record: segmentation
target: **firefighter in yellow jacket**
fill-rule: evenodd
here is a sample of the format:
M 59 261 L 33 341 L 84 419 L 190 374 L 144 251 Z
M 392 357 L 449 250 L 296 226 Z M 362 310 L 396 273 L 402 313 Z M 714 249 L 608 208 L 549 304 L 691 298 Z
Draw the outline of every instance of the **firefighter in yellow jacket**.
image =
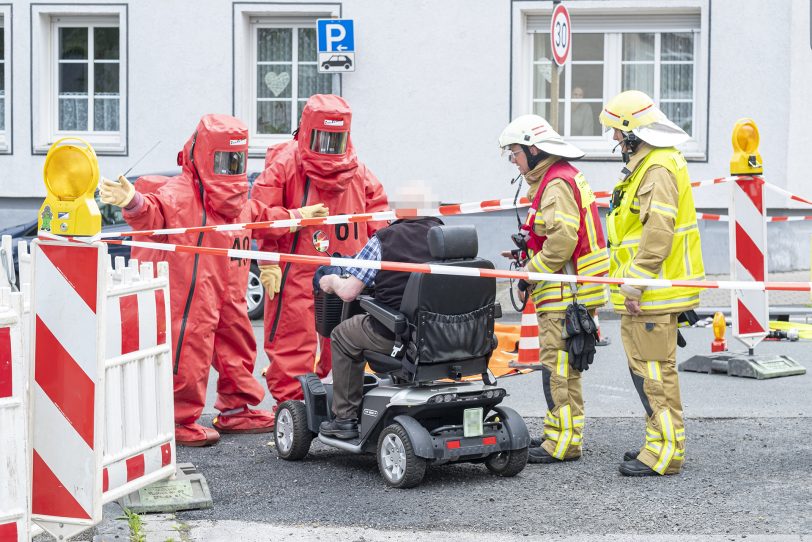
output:
M 568 161 L 585 155 L 580 149 L 564 141 L 541 116 L 524 115 L 511 122 L 500 135 L 499 144 L 524 177 L 530 187 L 527 196 L 532 202 L 527 219 L 521 230 L 527 261 L 523 270 L 540 273 L 564 273 L 597 276 L 606 275 L 609 269 L 608 256 L 594 195 L 582 173 Z M 543 281 L 531 285 L 530 297 L 535 306 L 538 320 L 544 394 L 548 407 L 544 422 L 544 435 L 540 444 L 530 449 L 529 462 L 534 463 L 554 463 L 581 458 L 584 411 L 581 384 L 581 370 L 589 368 L 571 360 L 562 335 L 565 311 L 574 299 L 589 308 L 603 306 L 607 300 L 606 287 L 596 284 L 573 285 L 557 281 Z
M 667 118 L 647 95 L 639 91 L 625 91 L 607 102 L 599 118 L 603 125 L 614 130 L 614 137 L 621 149 L 625 163 L 620 180 L 614 190 L 607 223 L 612 278 L 635 279 L 696 280 L 705 277 L 700 240 L 686 160 L 675 147 L 691 137 Z M 685 458 L 685 436 L 678 378 L 676 370 L 677 320 L 679 314 L 699 306 L 699 290 L 694 288 L 648 287 L 625 284 L 611 287 L 611 299 L 616 311 L 621 314 L 621 335 L 633 381 L 646 412 L 645 444 L 637 451 L 627 452 L 619 468 L 622 475 L 637 476 L 676 474 L 680 472 Z

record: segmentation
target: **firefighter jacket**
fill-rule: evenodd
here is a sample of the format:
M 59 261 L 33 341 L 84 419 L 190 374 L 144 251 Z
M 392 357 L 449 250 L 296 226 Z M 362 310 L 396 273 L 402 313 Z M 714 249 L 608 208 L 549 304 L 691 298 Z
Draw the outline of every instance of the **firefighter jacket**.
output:
M 583 174 L 566 160 L 551 155 L 525 176 L 530 186 L 528 196 L 534 198 L 527 220 L 522 227 L 527 233 L 527 271 L 543 273 L 565 273 L 592 276 L 605 276 L 609 269 L 608 256 L 594 196 Z M 573 289 L 577 290 L 577 301 L 589 307 L 603 306 L 607 300 L 606 287 L 601 284 L 587 283 L 579 285 L 553 281 L 543 281 L 535 285 L 531 297 L 537 312 L 563 312 L 573 301 Z
M 623 171 L 624 177 L 615 188 L 607 223 L 610 251 L 610 277 L 617 278 L 661 279 L 668 280 L 700 280 L 705 277 L 700 238 L 686 161 L 681 153 L 674 148 L 655 148 L 642 143 Z M 647 314 L 679 313 L 699 305 L 699 289 L 676 287 L 635 287 L 641 293 L 640 308 Z M 611 286 L 611 300 L 617 312 L 627 313 L 624 303 L 626 296 L 619 286 Z

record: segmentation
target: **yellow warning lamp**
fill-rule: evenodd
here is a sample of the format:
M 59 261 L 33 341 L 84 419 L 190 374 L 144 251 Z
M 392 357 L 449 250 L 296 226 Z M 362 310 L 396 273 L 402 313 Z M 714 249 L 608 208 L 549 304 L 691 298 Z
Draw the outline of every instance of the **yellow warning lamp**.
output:
M 712 352 L 720 352 L 728 350 L 725 337 L 726 329 L 726 320 L 724 315 L 721 311 L 714 314 L 712 325 L 714 336 L 714 340 L 712 343 Z
M 99 180 L 99 170 L 98 161 L 94 150 L 85 140 L 75 137 L 66 137 L 55 142 L 50 148 L 46 157 L 43 173 L 45 186 L 48 194 L 39 212 L 38 223 L 39 230 L 61 235 L 91 236 L 101 232 L 101 215 L 94 196 Z M 65 141 L 78 142 L 82 145 L 66 144 Z
M 761 175 L 763 172 L 762 159 L 758 151 L 759 143 L 759 132 L 755 122 L 751 119 L 741 119 L 735 124 L 732 135 L 732 143 L 734 152 L 730 162 L 730 171 L 731 175 Z

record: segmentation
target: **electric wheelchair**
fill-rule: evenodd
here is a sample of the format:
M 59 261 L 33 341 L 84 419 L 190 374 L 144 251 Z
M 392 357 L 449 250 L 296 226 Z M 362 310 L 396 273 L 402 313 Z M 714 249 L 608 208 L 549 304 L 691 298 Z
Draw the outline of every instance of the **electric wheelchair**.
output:
M 500 406 L 507 392 L 498 387 L 487 366 L 495 345 L 494 320 L 501 317 L 501 307 L 495 302 L 496 284 L 494 278 L 411 273 L 398 311 L 365 295 L 359 301 L 339 305 L 343 318 L 350 317 L 354 307 L 378 320 L 398 338 L 392 355 L 366 351 L 364 357 L 374 374 L 365 374 L 358 437 L 349 441 L 318 434 L 320 422 L 331 419 L 332 384 L 311 373 L 299 377 L 305 401 L 285 401 L 279 405 L 276 416 L 275 444 L 278 457 L 289 461 L 301 460 L 307 455 L 314 437 L 330 446 L 352 453 L 376 453 L 380 472 L 387 485 L 398 488 L 414 487 L 421 482 L 428 464 L 437 465 L 454 462 L 484 463 L 492 473 L 506 477 L 514 476 L 523 470 L 527 462 L 530 438 L 523 418 L 511 408 Z M 465 268 L 495 268 L 490 261 L 477 258 L 478 242 L 474 226 L 435 226 L 428 232 L 430 255 L 437 260 L 428 263 Z M 319 292 L 316 301 L 317 328 L 324 334 L 327 314 L 324 292 Z M 465 376 L 482 375 L 482 381 L 462 381 Z

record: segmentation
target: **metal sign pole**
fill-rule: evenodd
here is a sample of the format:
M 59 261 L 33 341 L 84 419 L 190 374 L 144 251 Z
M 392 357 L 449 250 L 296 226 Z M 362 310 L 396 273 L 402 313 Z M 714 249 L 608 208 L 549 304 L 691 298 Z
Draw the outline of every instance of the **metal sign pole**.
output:
M 559 126 L 559 89 L 560 67 L 554 64 L 551 67 L 551 104 L 549 122 L 555 131 L 561 133 Z

